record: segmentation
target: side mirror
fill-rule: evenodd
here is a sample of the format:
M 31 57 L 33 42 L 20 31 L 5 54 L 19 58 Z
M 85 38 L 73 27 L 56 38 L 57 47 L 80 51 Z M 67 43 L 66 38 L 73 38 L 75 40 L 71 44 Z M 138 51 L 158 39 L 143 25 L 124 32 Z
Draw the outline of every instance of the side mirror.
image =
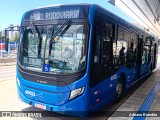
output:
M 5 49 L 8 53 L 8 48 L 9 38 L 5 39 Z

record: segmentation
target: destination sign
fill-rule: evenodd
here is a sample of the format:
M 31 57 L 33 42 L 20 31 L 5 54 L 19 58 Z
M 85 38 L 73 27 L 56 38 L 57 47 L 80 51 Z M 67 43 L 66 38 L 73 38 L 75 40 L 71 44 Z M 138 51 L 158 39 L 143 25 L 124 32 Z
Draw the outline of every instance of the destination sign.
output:
M 23 20 L 28 21 L 44 20 L 52 20 L 67 19 L 72 19 L 85 18 L 85 16 L 83 10 L 84 9 L 76 8 L 64 8 L 66 9 L 62 8 L 64 9 L 60 8 L 51 8 L 49 9 L 44 9 L 36 10 L 26 13 L 25 17 L 24 15 L 25 19 Z

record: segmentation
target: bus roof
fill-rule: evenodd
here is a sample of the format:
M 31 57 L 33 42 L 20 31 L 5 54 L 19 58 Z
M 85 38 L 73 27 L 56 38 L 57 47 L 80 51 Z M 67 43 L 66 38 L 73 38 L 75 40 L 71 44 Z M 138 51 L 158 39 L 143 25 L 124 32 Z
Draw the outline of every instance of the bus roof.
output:
M 106 13 L 113 17 L 115 19 L 116 19 L 117 22 L 122 24 L 125 25 L 126 25 L 138 30 L 139 31 L 144 32 L 151 35 L 151 34 L 145 31 L 141 28 L 137 26 L 134 25 L 128 21 L 125 20 L 119 16 L 116 15 L 110 11 L 96 4 L 80 3 L 82 4 L 55 4 L 47 6 L 39 7 L 38 8 L 27 11 L 25 14 L 36 11 L 37 10 L 48 9 L 62 7 L 70 7 L 68 8 L 75 7 L 85 7 L 90 8 L 88 7 L 95 6 L 97 8 L 102 9 L 100 10 L 106 11 Z M 153 33 L 152 35 L 154 36 Z
M 45 6 L 39 7 L 28 11 L 26 12 L 30 12 L 36 10 L 43 9 L 48 8 L 46 9 L 54 7 L 56 8 L 57 7 L 61 7 L 74 6 L 74 7 L 79 6 L 85 6 L 89 7 L 93 5 L 96 5 L 96 4 L 80 3 L 82 4 L 56 4 Z M 98 6 L 99 5 L 97 5 L 97 6 Z

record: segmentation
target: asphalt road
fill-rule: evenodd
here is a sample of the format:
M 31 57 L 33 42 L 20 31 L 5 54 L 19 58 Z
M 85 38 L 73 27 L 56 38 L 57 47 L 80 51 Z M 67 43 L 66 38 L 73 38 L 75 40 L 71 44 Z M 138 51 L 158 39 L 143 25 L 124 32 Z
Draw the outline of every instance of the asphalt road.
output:
M 0 69 L 0 111 L 43 111 L 43 110 L 36 108 L 24 103 L 19 100 L 18 99 L 17 95 L 16 82 L 16 78 L 15 65 L 10 65 L 12 66 L 1 66 Z M 108 110 L 109 111 L 116 111 L 134 92 L 140 85 L 137 85 L 139 86 L 133 88 L 127 93 L 126 94 L 124 98 L 118 103 L 117 104 L 113 103 L 110 104 L 105 106 L 105 107 L 100 110 L 102 111 L 107 111 L 102 113 L 104 114 L 98 115 L 97 113 L 97 117 L 91 118 L 84 118 L 87 119 L 104 120 L 105 120 L 110 116 L 106 116 Z M 36 118 L 26 117 L 15 117 L 9 118 L 5 117 L 1 117 L 0 120 L 19 120 L 17 119 L 24 120 L 60 120 L 64 120 L 68 119 L 70 120 L 74 120 L 83 119 L 81 118 L 74 117 L 70 117 L 63 115 L 61 115 L 57 113 L 52 112 L 48 112 L 48 116 L 50 117 L 45 117 L 39 118 L 41 117 Z M 51 117 L 51 116 L 55 116 L 55 117 Z M 57 115 L 59 117 L 56 117 Z

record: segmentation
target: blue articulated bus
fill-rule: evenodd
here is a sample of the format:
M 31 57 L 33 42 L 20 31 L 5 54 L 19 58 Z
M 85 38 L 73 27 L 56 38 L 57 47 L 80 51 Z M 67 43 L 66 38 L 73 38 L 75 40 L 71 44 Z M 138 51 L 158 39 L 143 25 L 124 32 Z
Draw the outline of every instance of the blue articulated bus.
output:
M 66 114 L 71 111 L 81 111 L 85 112 L 92 111 L 96 111 L 112 101 L 119 101 L 123 96 L 125 91 L 133 85 L 143 77 L 151 73 L 157 67 L 157 38 L 152 35 L 128 22 L 99 6 L 94 4 L 77 4 L 75 5 L 61 5 L 45 7 L 32 10 L 25 13 L 22 18 L 20 29 L 20 36 L 17 61 L 17 67 L 16 71 L 17 77 L 17 86 L 19 99 L 26 103 L 39 108 L 49 111 L 61 112 Z

